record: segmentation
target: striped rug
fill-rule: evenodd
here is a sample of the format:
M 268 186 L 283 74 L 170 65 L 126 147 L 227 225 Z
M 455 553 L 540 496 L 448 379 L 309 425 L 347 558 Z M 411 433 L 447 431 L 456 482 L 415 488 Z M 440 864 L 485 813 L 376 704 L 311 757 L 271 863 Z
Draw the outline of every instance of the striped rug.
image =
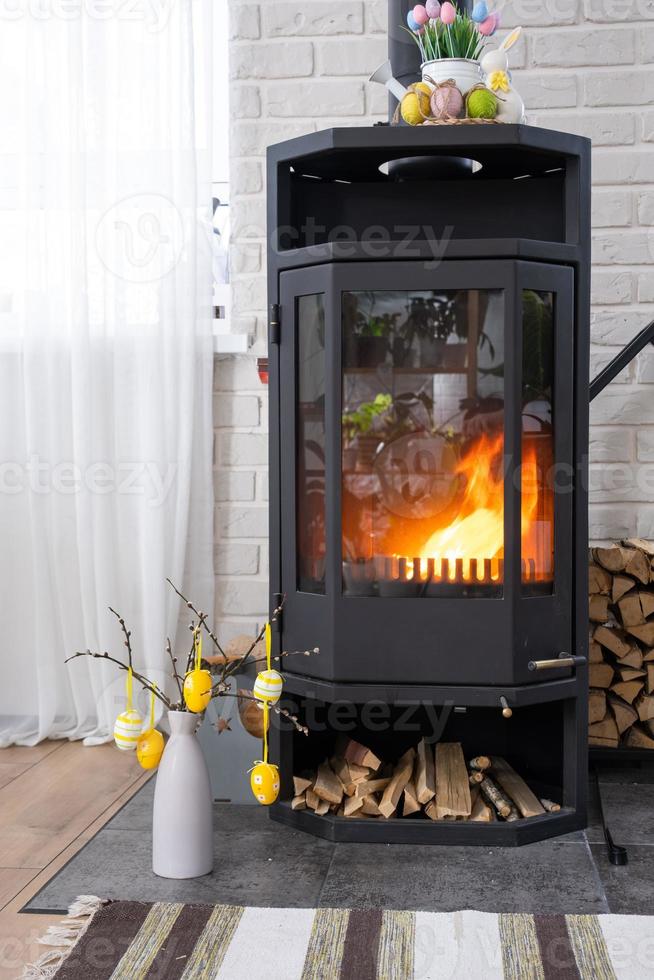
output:
M 640 980 L 654 976 L 654 916 L 490 914 L 473 911 L 441 913 L 361 909 L 296 909 L 117 902 L 102 905 L 76 935 L 70 951 L 46 953 L 41 962 L 25 972 L 24 977 L 55 977 L 59 980 L 351 980 Z M 56 943 L 56 926 L 44 943 Z

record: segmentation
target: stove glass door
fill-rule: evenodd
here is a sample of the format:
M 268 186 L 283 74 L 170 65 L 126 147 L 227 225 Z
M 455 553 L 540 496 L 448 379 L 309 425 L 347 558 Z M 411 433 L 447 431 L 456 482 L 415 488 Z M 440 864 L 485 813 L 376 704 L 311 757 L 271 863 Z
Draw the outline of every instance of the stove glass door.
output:
M 504 369 L 505 295 L 502 289 L 445 289 L 389 290 L 344 290 L 341 295 L 342 356 L 341 485 L 343 592 L 345 596 L 502 595 L 504 578 Z

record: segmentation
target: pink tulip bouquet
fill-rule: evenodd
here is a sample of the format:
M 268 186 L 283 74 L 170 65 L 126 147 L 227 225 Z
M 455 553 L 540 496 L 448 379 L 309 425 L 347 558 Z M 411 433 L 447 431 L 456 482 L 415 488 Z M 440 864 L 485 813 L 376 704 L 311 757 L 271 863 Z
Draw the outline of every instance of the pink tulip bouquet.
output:
M 447 0 L 441 3 L 437 0 L 427 0 L 424 4 L 417 4 L 407 14 L 408 31 L 420 49 L 422 62 L 446 58 L 458 58 L 478 60 L 482 52 L 485 39 L 493 35 L 499 26 L 500 19 L 499 10 L 490 11 L 485 0 L 478 0 L 470 16 L 467 12 L 462 12 L 452 3 Z

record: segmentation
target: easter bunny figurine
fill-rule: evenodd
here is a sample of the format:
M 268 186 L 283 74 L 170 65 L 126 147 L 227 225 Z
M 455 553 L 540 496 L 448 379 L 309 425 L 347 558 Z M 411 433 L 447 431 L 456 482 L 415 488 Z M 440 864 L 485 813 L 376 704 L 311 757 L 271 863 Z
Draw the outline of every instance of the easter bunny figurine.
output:
M 499 48 L 484 54 L 481 60 L 481 68 L 484 75 L 485 84 L 498 98 L 498 111 L 496 117 L 497 121 L 503 123 L 520 123 L 524 121 L 524 105 L 523 100 L 511 84 L 511 78 L 508 68 L 508 51 L 518 40 L 521 34 L 522 28 L 517 26 L 504 40 Z

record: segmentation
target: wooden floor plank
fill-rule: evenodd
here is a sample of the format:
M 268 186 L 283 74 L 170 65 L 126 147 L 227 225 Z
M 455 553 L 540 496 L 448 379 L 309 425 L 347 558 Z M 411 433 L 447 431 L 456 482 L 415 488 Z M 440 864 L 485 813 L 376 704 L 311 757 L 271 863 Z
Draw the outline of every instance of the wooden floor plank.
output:
M 35 765 L 68 743 L 67 740 L 46 740 L 32 747 L 14 745 L 9 747 L 0 749 L 0 763 L 19 763 L 29 766 Z
M 38 872 L 33 869 L 22 869 L 0 868 L 0 911 L 20 892 L 31 882 Z
M 41 843 L 52 813 L 56 833 L 50 850 L 59 849 L 43 869 L 25 867 L 0 869 L 0 980 L 13 980 L 20 975 L 24 964 L 34 962 L 46 949 L 36 941 L 45 934 L 49 926 L 61 922 L 62 916 L 27 913 L 20 913 L 20 909 L 80 850 L 152 775 L 139 769 L 133 756 L 118 751 L 112 745 L 85 749 L 80 743 L 55 743 L 57 749 L 66 747 L 66 758 L 57 760 L 51 751 L 38 757 L 33 767 L 27 760 L 26 770 L 13 781 L 12 786 L 30 770 L 33 784 L 30 792 L 31 806 L 41 805 L 42 813 L 37 823 L 36 840 Z M 9 793 L 6 786 L 0 793 L 0 850 L 6 851 L 10 821 L 4 804 L 7 798 L 11 804 L 13 819 L 23 819 L 26 809 L 16 806 L 14 789 Z M 66 797 L 68 810 L 64 811 L 54 798 Z M 62 825 L 62 816 L 71 811 L 76 813 Z M 79 831 L 79 827 L 92 813 L 96 814 Z M 90 778 L 95 800 L 90 802 L 92 794 L 87 783 Z M 42 804 L 49 794 L 53 806 Z M 57 784 L 62 778 L 69 781 Z
M 26 771 L 30 766 L 26 764 L 16 763 L 3 763 L 0 756 L 0 789 L 9 783 L 19 775 Z
M 70 843 L 81 834 L 101 815 L 108 805 L 137 781 L 142 773 L 132 753 L 119 752 L 111 743 L 86 749 L 78 743 L 68 742 L 46 759 L 18 776 L 0 790 L 0 867 L 43 869 Z

